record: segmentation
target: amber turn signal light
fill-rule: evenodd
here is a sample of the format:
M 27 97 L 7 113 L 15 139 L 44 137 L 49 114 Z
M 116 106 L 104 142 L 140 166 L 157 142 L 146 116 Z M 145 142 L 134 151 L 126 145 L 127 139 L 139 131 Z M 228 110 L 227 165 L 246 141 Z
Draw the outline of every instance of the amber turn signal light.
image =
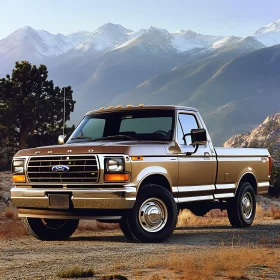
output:
M 133 161 L 138 161 L 138 160 L 142 161 L 143 159 L 143 157 L 141 156 L 132 156 L 131 159 Z
M 105 174 L 105 181 L 111 181 L 115 182 L 120 181 L 128 181 L 130 177 L 130 174 L 126 174 L 128 173 L 124 174 Z
M 25 175 L 13 175 L 12 178 L 13 182 L 16 183 L 24 183 L 26 180 Z

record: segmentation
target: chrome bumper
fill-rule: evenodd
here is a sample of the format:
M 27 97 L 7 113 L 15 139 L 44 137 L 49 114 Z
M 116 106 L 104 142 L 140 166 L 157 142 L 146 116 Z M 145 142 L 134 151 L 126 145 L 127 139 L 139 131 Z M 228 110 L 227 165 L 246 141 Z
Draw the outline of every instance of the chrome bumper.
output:
M 15 206 L 19 208 L 38 209 L 43 209 L 58 210 L 63 209 L 67 211 L 64 204 L 59 205 L 59 200 L 57 207 L 50 206 L 50 202 L 49 195 L 58 195 L 69 194 L 69 212 L 77 210 L 96 209 L 129 209 L 133 208 L 136 198 L 136 189 L 132 187 L 112 188 L 108 188 L 104 189 L 100 188 L 88 189 L 81 189 L 46 188 L 42 189 L 38 188 L 19 188 L 15 187 L 11 189 L 11 198 Z M 20 211 L 19 212 L 19 216 L 21 216 Z

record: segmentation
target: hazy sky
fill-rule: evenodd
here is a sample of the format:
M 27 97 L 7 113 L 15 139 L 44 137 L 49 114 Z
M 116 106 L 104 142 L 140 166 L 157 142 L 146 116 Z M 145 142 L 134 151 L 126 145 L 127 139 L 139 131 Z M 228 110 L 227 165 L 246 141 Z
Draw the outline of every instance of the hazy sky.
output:
M 67 34 L 79 30 L 84 30 L 93 31 L 106 22 L 118 23 L 129 29 L 136 30 L 153 26 L 166 29 L 171 32 L 181 29 L 187 30 L 190 29 L 196 32 L 204 34 L 223 35 L 236 35 L 243 36 L 250 35 L 260 28 L 280 18 L 280 0 L 136 0 L 43 0 L 0 0 L 0 7 L 1 11 L 0 15 L 0 40 L 15 30 L 24 26 L 30 26 L 36 29 L 43 29 L 53 33 L 58 33 Z

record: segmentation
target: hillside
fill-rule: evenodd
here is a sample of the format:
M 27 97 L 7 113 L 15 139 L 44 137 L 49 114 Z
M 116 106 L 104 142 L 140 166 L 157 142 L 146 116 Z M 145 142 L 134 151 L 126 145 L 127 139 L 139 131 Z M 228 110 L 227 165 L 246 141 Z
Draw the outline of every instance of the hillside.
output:
M 280 112 L 275 114 L 267 117 L 260 125 L 255 128 L 250 132 L 245 134 L 238 134 L 233 136 L 224 143 L 224 147 L 244 147 L 242 148 L 251 147 L 267 147 L 269 150 L 273 158 L 275 166 L 280 167 Z
M 280 95 L 277 93 L 280 86 L 280 45 L 267 48 L 263 48 L 241 54 L 237 54 L 236 49 L 232 50 L 221 50 L 214 54 L 208 54 L 208 57 L 185 63 L 168 72 L 151 78 L 143 83 L 133 90 L 117 97 L 111 104 L 124 104 L 129 103 L 136 104 L 140 103 L 151 104 L 179 104 L 190 106 L 197 107 L 203 115 L 215 144 L 220 145 L 232 135 L 239 132 L 247 132 L 260 123 L 267 115 L 275 113 L 280 110 Z

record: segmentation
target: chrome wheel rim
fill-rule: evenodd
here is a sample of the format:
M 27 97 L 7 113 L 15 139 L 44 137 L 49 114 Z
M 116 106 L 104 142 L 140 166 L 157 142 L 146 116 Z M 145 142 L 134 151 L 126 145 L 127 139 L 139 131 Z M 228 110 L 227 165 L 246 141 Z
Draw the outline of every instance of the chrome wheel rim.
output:
M 143 202 L 139 210 L 139 221 L 141 226 L 145 231 L 150 232 L 157 232 L 159 231 L 166 225 L 168 217 L 168 213 L 167 208 L 164 202 L 161 200 L 157 198 L 149 198 Z
M 58 219 L 41 219 L 43 224 L 45 224 L 43 225 L 49 229 L 53 229 L 53 230 L 62 228 L 65 225 L 66 221 L 67 220 L 60 219 L 62 220 Z
M 246 193 L 245 193 L 242 199 L 242 209 L 243 217 L 246 219 L 250 219 L 252 215 L 253 211 L 253 200 L 252 195 L 248 192 Z

